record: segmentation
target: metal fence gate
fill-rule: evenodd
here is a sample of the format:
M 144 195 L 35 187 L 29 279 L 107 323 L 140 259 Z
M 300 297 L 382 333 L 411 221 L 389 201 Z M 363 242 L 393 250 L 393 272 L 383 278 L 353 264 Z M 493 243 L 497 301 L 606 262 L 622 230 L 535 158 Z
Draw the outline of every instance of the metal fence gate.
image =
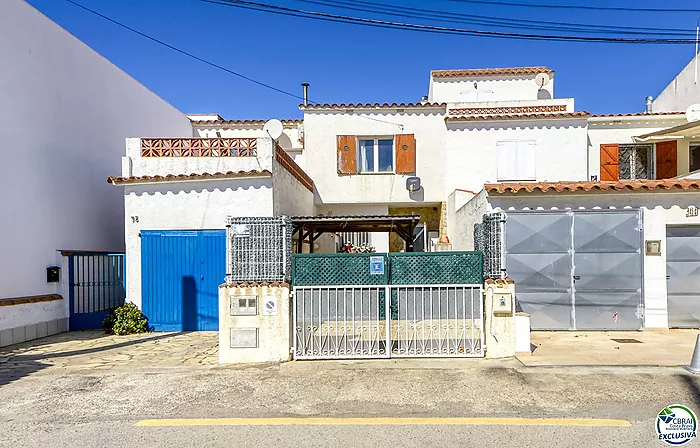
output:
M 102 322 L 110 311 L 124 304 L 126 292 L 124 254 L 73 253 L 68 255 L 69 285 L 69 301 L 70 305 L 69 322 L 69 330 L 94 329 L 102 328 Z
M 642 284 L 642 225 L 640 211 L 618 211 L 599 210 L 591 211 L 550 212 L 544 211 L 511 212 L 507 213 L 505 242 L 506 248 L 506 272 L 518 285 L 517 300 L 523 311 L 531 314 L 531 328 L 538 330 L 576 329 L 601 330 L 615 329 L 624 330 L 635 330 L 643 327 Z
M 396 357 L 484 357 L 483 302 L 483 259 L 480 253 L 456 253 L 396 254 L 334 254 L 294 255 L 293 263 L 294 281 L 293 293 L 294 357 L 298 359 L 383 358 Z M 380 272 L 370 274 L 370 264 L 380 259 L 384 267 Z

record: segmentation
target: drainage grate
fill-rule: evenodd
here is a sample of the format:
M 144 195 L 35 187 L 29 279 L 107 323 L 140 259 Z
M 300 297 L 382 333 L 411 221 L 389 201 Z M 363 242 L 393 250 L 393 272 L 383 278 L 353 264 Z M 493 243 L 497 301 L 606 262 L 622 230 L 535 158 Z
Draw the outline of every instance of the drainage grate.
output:
M 617 339 L 613 338 L 612 341 L 619 343 L 642 343 L 642 342 L 636 339 L 631 339 L 627 338 Z

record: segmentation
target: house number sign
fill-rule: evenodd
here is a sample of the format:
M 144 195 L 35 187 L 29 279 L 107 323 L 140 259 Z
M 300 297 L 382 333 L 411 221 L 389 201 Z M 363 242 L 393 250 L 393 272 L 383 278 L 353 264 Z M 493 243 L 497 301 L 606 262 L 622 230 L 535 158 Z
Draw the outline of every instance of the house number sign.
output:
M 698 208 L 695 206 L 689 206 L 687 209 L 686 213 L 686 217 L 697 217 L 699 216 L 698 212 Z

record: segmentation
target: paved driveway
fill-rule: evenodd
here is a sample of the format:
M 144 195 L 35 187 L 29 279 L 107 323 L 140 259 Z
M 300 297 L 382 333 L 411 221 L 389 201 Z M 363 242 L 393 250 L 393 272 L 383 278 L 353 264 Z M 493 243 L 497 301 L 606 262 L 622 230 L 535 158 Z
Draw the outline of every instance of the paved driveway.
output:
M 96 370 L 129 369 L 136 367 L 145 368 L 175 367 L 192 365 L 207 366 L 215 366 L 218 362 L 218 332 L 154 333 L 123 336 L 106 335 L 100 331 L 81 331 L 64 333 L 57 335 L 7 347 L 0 349 L 0 374 L 17 373 L 21 371 L 37 371 L 49 367 L 77 370 L 85 369 Z

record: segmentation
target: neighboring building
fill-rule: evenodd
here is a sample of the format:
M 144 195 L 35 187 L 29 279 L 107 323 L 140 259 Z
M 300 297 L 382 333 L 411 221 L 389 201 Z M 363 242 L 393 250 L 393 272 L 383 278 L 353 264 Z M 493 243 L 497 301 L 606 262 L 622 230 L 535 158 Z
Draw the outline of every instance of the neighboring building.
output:
M 192 125 L 184 115 L 22 0 L 3 1 L 0 17 L 0 56 L 3 62 L 0 79 L 3 162 L 0 166 L 0 196 L 3 209 L 0 219 L 0 246 L 4 255 L 0 267 L 0 346 L 67 330 L 69 312 L 68 266 L 60 251 L 124 251 L 123 198 L 118 191 L 105 184 L 104 178 L 118 170 L 124 150 L 124 139 L 129 136 L 192 136 Z M 50 265 L 61 268 L 60 282 L 47 282 L 47 269 Z
M 700 68 L 698 64 L 700 61 L 700 53 L 693 58 L 671 82 L 663 90 L 652 103 L 652 112 L 661 112 L 686 111 L 691 105 L 700 103 Z

